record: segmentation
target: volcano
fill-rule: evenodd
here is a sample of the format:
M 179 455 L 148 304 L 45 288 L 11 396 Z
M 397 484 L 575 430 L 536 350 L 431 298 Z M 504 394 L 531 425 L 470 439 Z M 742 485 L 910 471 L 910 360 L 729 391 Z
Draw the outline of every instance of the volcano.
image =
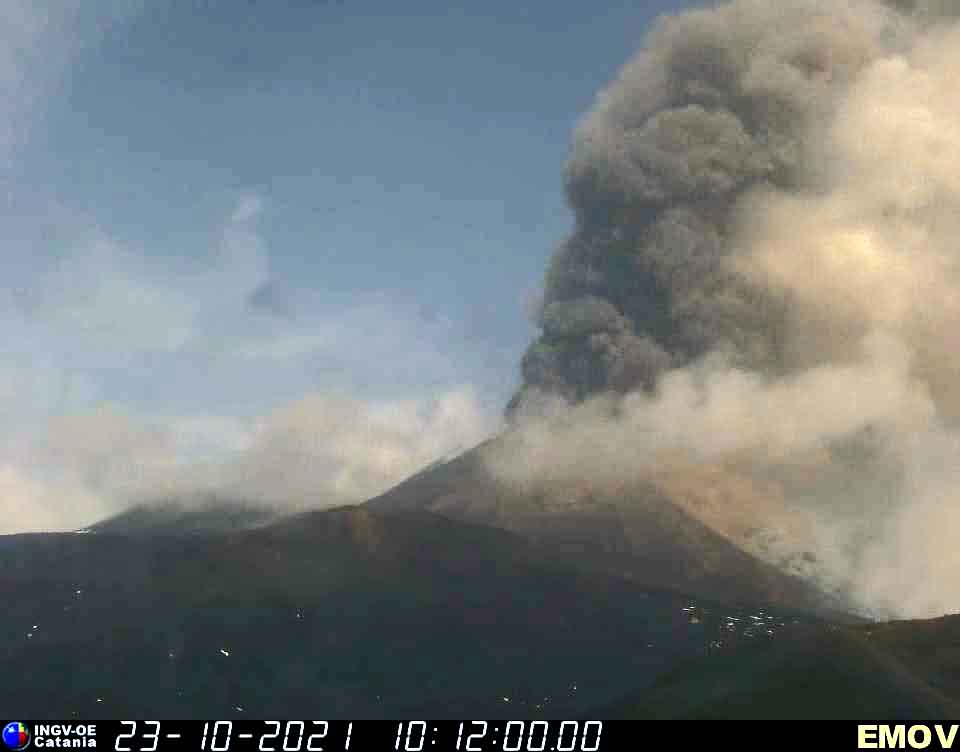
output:
M 0 702 L 12 714 L 65 717 L 252 716 L 278 715 L 348 717 L 570 717 L 649 685 L 669 667 L 733 641 L 768 641 L 790 624 L 815 622 L 810 614 L 784 608 L 728 603 L 654 587 L 601 572 L 604 561 L 590 554 L 582 561 L 559 549 L 511 532 L 413 509 L 382 510 L 372 505 L 308 513 L 240 528 L 231 514 L 223 531 L 212 530 L 210 510 L 197 514 L 198 526 L 178 508 L 174 525 L 157 513 L 77 533 L 8 536 L 0 540 L 0 593 L 17 607 L 0 629 L 0 666 L 18 680 L 0 689 Z M 750 617 L 762 613 L 762 630 Z
M 0 689 L 0 703 L 13 714 L 67 717 L 261 717 L 280 714 L 364 718 L 414 717 L 695 717 L 948 716 L 960 699 L 951 652 L 958 620 L 877 625 L 844 614 L 817 589 L 752 558 L 660 497 L 634 502 L 636 516 L 585 506 L 551 522 L 549 513 L 508 514 L 506 509 L 534 508 L 534 499 L 508 499 L 473 451 L 434 467 L 367 504 L 279 517 L 222 499 L 195 510 L 174 503 L 128 513 L 77 533 L 14 535 L 0 538 L 0 594 L 16 605 L 0 630 L 0 666 L 17 680 Z M 641 522 L 650 526 L 645 547 L 624 531 Z
M 396 483 L 414 468 L 487 433 L 488 422 L 456 395 L 424 420 L 415 402 L 364 405 L 312 393 L 256 422 L 250 415 L 180 420 L 171 404 L 144 414 L 171 417 L 171 436 L 151 430 L 144 441 L 118 416 L 58 424 L 37 452 L 16 450 L 5 490 L 29 483 L 27 498 L 60 497 L 34 488 L 34 471 L 104 509 L 128 510 L 78 531 L 0 536 L 0 593 L 9 609 L 0 627 L 0 704 L 10 717 L 192 717 L 509 718 L 954 717 L 960 709 L 960 617 L 879 623 L 867 614 L 941 615 L 957 608 L 960 571 L 956 542 L 960 456 L 960 294 L 960 143 L 955 92 L 960 67 L 958 2 L 733 0 L 663 18 L 578 123 L 564 174 L 572 227 L 550 258 L 532 317 L 537 333 L 526 349 L 501 435 Z M 218 341 L 231 310 L 214 294 L 210 331 L 177 344 L 195 373 L 194 341 L 218 340 L 212 354 L 274 352 L 255 339 L 295 315 L 271 298 L 269 283 L 243 299 L 278 315 L 252 340 Z M 329 336 L 383 374 L 404 373 L 407 352 L 394 343 L 375 359 L 364 336 Z M 154 296 L 152 285 L 122 282 L 118 298 L 157 297 L 157 320 L 194 292 Z M 261 245 L 247 226 L 260 200 L 239 206 L 230 225 L 247 257 Z M 296 327 L 276 341 L 284 360 L 319 338 Z M 91 299 L 98 331 L 111 285 L 75 296 L 80 313 Z M 162 492 L 184 496 L 129 508 Z M 221 449 L 207 462 L 207 433 Z
M 484 455 L 496 449 L 497 438 L 450 461 L 432 467 L 366 503 L 369 508 L 386 513 L 425 511 L 467 522 L 491 526 L 514 532 L 584 568 L 631 580 L 647 587 L 664 588 L 731 602 L 772 604 L 815 612 L 843 610 L 843 603 L 812 585 L 749 554 L 660 491 L 654 484 L 634 484 L 615 493 L 585 483 L 568 490 L 566 502 L 557 504 L 555 496 L 523 492 L 500 481 L 490 469 Z

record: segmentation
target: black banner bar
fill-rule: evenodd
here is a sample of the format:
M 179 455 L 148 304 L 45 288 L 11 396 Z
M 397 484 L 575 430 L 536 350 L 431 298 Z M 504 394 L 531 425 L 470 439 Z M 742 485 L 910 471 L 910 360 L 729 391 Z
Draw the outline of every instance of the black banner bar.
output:
M 408 720 L 399 721 L 253 720 L 179 721 L 175 720 L 73 721 L 4 721 L 1 752 L 27 752 L 66 749 L 83 749 L 110 752 L 602 752 L 622 750 L 742 746 L 760 750 L 807 749 L 960 749 L 960 727 L 950 722 L 803 722 L 662 723 L 592 720 L 474 720 L 454 721 Z

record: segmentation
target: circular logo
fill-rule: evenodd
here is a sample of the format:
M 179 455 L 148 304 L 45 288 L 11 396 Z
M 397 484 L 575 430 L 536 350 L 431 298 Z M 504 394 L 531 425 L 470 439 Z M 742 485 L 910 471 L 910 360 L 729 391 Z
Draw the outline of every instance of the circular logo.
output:
M 29 745 L 30 739 L 30 733 L 28 727 L 24 724 L 20 722 L 10 722 L 3 727 L 2 736 L 3 742 L 6 747 L 11 750 L 17 751 L 25 749 Z

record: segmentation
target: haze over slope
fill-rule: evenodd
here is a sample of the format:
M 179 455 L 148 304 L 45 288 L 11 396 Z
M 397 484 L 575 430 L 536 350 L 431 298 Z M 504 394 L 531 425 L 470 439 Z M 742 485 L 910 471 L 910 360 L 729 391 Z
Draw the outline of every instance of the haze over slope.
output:
M 586 479 L 545 489 L 512 487 L 491 471 L 488 455 L 503 448 L 503 439 L 495 439 L 446 463 L 427 469 L 363 505 L 387 513 L 429 512 L 460 520 L 508 530 L 568 561 L 574 568 L 626 578 L 642 586 L 681 592 L 741 604 L 771 604 L 810 611 L 841 611 L 846 605 L 842 598 L 830 598 L 813 586 L 742 550 L 730 537 L 707 524 L 650 483 L 639 483 L 615 492 Z

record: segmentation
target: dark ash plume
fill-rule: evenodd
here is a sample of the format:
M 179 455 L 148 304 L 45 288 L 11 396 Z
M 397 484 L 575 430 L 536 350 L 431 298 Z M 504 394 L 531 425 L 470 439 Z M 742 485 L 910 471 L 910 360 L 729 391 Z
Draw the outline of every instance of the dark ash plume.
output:
M 810 177 L 803 140 L 812 125 L 828 116 L 840 91 L 885 47 L 896 46 L 906 24 L 904 18 L 876 3 L 804 1 L 784 3 L 738 2 L 660 20 L 640 53 L 600 97 L 578 129 L 566 174 L 566 190 L 576 226 L 550 262 L 538 322 L 543 332 L 522 360 L 523 385 L 508 409 L 511 412 L 540 393 L 577 402 L 596 392 L 650 389 L 666 369 L 683 365 L 713 349 L 725 349 L 739 365 L 776 373 L 789 365 L 783 342 L 788 313 L 784 296 L 748 283 L 730 270 L 731 234 L 739 199 L 763 184 L 785 190 L 801 189 Z
M 523 358 L 523 384 L 508 408 L 515 425 L 489 464 L 505 480 L 558 500 L 583 487 L 625 506 L 643 503 L 642 484 L 651 483 L 705 524 L 756 555 L 837 587 L 870 612 L 926 617 L 960 609 L 960 557 L 955 553 L 960 516 L 960 102 L 960 0 L 736 0 L 659 21 L 641 52 L 602 94 L 577 130 L 565 182 L 576 226 L 549 263 L 538 321 L 542 333 Z

